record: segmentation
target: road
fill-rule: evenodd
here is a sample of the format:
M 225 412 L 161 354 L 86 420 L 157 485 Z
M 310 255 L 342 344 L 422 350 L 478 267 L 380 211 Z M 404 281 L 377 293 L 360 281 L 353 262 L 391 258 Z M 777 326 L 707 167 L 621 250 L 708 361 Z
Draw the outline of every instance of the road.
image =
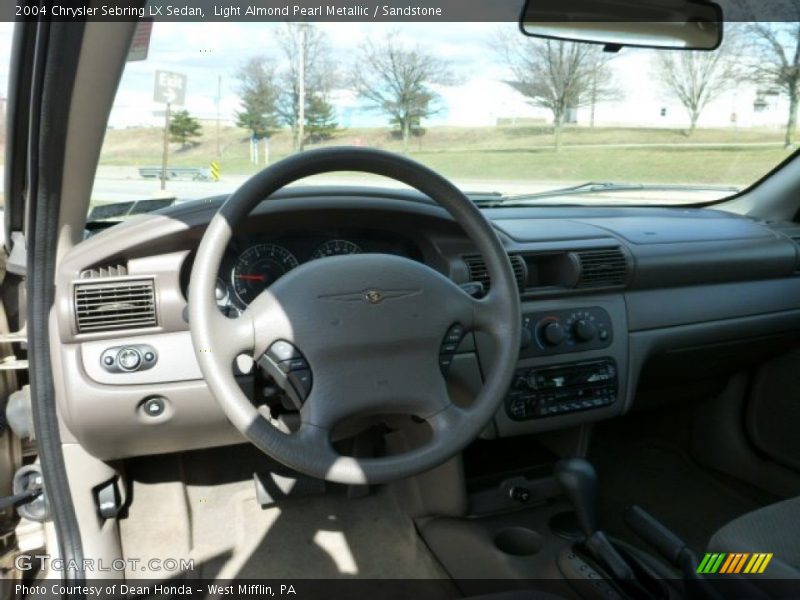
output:
M 99 167 L 93 197 L 95 201 L 110 202 L 158 197 L 163 194 L 160 189 L 160 181 L 140 178 L 135 168 L 121 167 Z M 727 194 L 716 191 L 676 191 L 654 190 L 607 194 L 593 194 L 590 198 L 607 203 L 629 203 L 633 200 L 639 202 L 661 204 L 680 204 L 688 202 L 701 202 L 713 200 Z M 470 192 L 490 192 L 499 191 L 507 195 L 534 193 L 555 189 L 584 182 L 544 181 L 531 180 L 503 181 L 472 178 L 453 181 L 460 189 Z M 228 175 L 216 182 L 168 180 L 166 195 L 175 197 L 180 201 L 195 199 L 230 193 L 247 180 L 247 176 Z M 312 177 L 294 185 L 333 185 L 337 186 L 360 185 L 371 185 L 393 188 L 407 187 L 391 179 L 366 175 L 331 174 Z M 570 199 L 563 197 L 553 200 L 558 203 L 568 203 Z
M 160 191 L 160 180 L 140 178 L 135 167 L 99 167 L 92 196 L 96 203 L 127 201 L 169 196 L 177 198 L 179 202 L 230 193 L 236 189 L 248 178 L 244 175 L 238 176 L 233 175 L 225 176 L 218 182 L 172 180 L 167 182 L 166 192 Z M 594 201 L 621 203 L 637 202 L 679 204 L 687 202 L 699 202 L 712 200 L 720 197 L 720 192 L 689 192 L 660 190 L 648 192 L 633 192 L 610 194 L 595 194 L 589 197 Z M 500 191 L 506 195 L 533 193 L 571 185 L 570 182 L 484 180 L 476 178 L 453 181 L 462 189 L 471 192 L 485 192 Z M 397 182 L 384 178 L 343 174 L 321 175 L 304 180 L 300 184 L 327 185 L 374 185 L 393 188 L 406 187 Z M 568 203 L 571 199 L 563 197 L 553 200 L 558 203 Z M 4 173 L 0 169 L 0 185 Z
M 98 202 L 109 202 L 158 197 L 162 195 L 159 180 L 141 178 L 136 168 L 120 167 L 99 167 L 92 198 Z M 218 182 L 172 180 L 167 182 L 166 195 L 176 197 L 179 201 L 200 198 L 229 193 L 235 190 L 247 179 L 247 175 L 227 175 Z M 561 182 L 499 182 L 495 180 L 470 179 L 455 182 L 462 189 L 472 192 L 489 192 L 499 190 L 507 194 L 529 193 L 564 186 Z M 406 187 L 394 180 L 368 175 L 331 174 L 317 176 L 304 180 L 298 184 L 325 185 L 374 185 L 383 187 L 398 188 Z

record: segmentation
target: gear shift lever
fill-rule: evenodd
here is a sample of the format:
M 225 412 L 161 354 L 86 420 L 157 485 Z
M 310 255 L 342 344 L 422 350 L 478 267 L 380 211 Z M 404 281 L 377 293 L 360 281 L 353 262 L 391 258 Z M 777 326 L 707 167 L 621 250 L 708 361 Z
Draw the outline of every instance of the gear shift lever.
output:
M 597 515 L 598 495 L 597 475 L 595 469 L 587 460 L 579 458 L 561 459 L 555 466 L 554 477 L 574 508 L 580 527 L 586 537 L 585 548 L 619 580 L 634 580 L 636 575 L 599 528 Z
M 597 476 L 594 467 L 587 460 L 574 458 L 560 460 L 555 466 L 554 476 L 560 486 L 574 508 L 580 527 L 587 540 L 598 530 L 597 508 L 598 500 Z

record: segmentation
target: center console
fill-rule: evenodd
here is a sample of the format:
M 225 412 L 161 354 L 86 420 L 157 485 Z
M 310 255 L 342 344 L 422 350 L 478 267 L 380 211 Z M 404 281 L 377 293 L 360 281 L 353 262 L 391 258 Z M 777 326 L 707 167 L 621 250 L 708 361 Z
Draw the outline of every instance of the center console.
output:
M 521 348 L 516 372 L 502 408 L 495 418 L 496 432 L 499 436 L 517 435 L 572 426 L 621 414 L 626 403 L 628 339 L 625 307 L 622 294 L 574 299 L 566 306 L 564 301 L 541 301 L 523 304 Z

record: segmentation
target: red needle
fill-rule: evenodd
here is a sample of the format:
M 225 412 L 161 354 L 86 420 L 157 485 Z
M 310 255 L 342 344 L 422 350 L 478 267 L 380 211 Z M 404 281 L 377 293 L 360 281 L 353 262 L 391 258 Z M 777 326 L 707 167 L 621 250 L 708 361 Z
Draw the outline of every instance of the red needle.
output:
M 235 276 L 239 279 L 250 281 L 257 281 L 266 282 L 267 279 L 265 275 L 254 275 L 238 274 Z

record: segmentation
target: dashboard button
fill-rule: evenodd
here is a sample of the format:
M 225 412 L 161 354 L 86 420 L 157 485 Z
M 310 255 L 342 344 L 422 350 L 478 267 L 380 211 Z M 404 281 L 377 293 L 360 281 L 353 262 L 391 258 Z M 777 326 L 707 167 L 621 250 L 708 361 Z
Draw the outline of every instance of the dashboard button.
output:
M 441 354 L 453 354 L 457 351 L 458 343 L 447 343 L 442 346 L 441 350 Z
M 142 356 L 138 349 L 128 347 L 121 349 L 117 356 L 117 363 L 122 370 L 127 371 L 134 371 L 138 369 L 142 362 Z
M 304 401 L 310 392 L 312 385 L 312 379 L 311 370 L 303 370 L 293 371 L 288 374 L 288 380 L 301 400 Z
M 277 341 L 271 345 L 267 352 L 268 357 L 277 362 L 281 362 L 302 357 L 301 353 L 291 343 L 284 341 Z
M 154 397 L 146 400 L 143 405 L 143 409 L 145 414 L 151 417 L 156 417 L 162 415 L 165 411 L 166 405 L 164 399 L 160 397 Z
M 444 343 L 451 343 L 458 344 L 461 340 L 464 335 L 465 331 L 463 326 L 459 324 L 454 324 L 448 331 L 445 337 Z
M 290 360 L 284 361 L 279 363 L 279 368 L 285 373 L 289 373 L 294 371 L 307 370 L 308 368 L 308 364 L 304 358 L 295 358 Z

